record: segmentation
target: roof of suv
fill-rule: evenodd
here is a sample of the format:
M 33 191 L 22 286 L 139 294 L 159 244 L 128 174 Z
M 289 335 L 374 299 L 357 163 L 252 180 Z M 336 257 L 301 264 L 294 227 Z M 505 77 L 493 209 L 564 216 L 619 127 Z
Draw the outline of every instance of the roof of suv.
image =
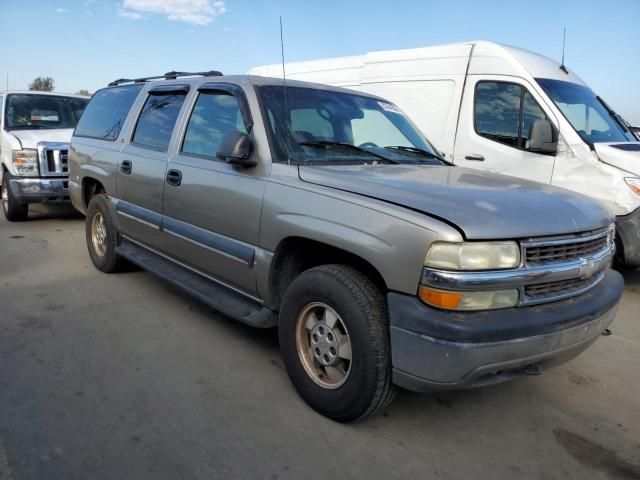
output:
M 245 88 L 256 86 L 283 86 L 283 78 L 276 78 L 253 75 L 223 75 L 221 76 L 210 76 L 180 77 L 176 79 L 164 80 L 151 80 L 134 83 L 135 82 L 124 83 L 111 87 L 105 88 L 114 88 L 118 86 L 123 86 L 137 84 L 164 85 L 189 85 L 192 87 L 198 87 L 203 84 L 210 83 L 233 83 Z M 368 97 L 380 100 L 385 100 L 380 97 L 366 93 L 349 89 L 304 81 L 287 79 L 286 82 L 287 87 L 309 88 L 328 91 L 332 91 Z

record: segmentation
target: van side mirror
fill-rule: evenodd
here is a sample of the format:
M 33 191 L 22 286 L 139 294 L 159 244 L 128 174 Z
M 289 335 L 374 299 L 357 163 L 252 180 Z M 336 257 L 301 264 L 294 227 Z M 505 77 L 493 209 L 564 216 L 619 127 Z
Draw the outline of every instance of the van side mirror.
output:
M 554 141 L 553 125 L 546 119 L 538 119 L 533 122 L 530 128 L 527 144 L 527 149 L 531 151 L 543 153 L 555 153 L 557 149 L 557 141 Z
M 237 131 L 233 131 L 225 134 L 219 146 L 219 149 L 216 154 L 217 158 L 226 162 L 248 168 L 257 165 L 256 159 L 252 158 L 253 142 L 248 134 Z

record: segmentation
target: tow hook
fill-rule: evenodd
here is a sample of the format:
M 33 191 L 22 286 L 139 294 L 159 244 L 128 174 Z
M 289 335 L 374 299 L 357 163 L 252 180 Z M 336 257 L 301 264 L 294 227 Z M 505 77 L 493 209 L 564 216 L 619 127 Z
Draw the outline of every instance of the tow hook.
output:
M 607 328 L 603 330 L 601 334 L 603 336 L 609 336 L 613 333 L 612 332 L 609 328 Z
M 532 376 L 537 376 L 541 374 L 541 368 L 537 365 L 532 364 L 524 367 L 522 371 L 525 375 Z

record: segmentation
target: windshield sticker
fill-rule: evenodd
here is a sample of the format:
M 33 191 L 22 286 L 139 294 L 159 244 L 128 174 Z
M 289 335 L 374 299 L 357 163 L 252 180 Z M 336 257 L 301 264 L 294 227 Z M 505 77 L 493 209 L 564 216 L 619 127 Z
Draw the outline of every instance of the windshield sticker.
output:
M 398 107 L 393 104 L 385 102 L 378 102 L 381 107 L 386 111 L 399 114 L 403 114 L 402 113 Z

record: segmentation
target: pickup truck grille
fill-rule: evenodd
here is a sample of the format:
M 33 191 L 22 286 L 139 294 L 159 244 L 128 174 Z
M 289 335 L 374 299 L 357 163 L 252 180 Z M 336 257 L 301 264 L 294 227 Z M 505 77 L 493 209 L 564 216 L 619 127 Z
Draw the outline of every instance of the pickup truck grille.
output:
M 64 177 L 68 176 L 68 144 L 62 143 L 40 142 L 38 145 L 38 149 L 40 160 L 40 174 L 44 177 Z
M 603 278 L 604 272 L 599 273 L 587 279 L 577 278 L 561 281 L 543 283 L 525 286 L 524 291 L 527 302 L 539 302 L 551 299 L 556 300 L 561 298 L 573 296 L 583 292 L 591 288 Z
M 537 243 L 525 246 L 525 261 L 528 266 L 550 263 L 570 261 L 591 256 L 600 252 L 608 248 L 611 241 L 611 233 L 607 230 L 580 239 L 575 237 L 564 240 L 557 240 L 546 243 Z

